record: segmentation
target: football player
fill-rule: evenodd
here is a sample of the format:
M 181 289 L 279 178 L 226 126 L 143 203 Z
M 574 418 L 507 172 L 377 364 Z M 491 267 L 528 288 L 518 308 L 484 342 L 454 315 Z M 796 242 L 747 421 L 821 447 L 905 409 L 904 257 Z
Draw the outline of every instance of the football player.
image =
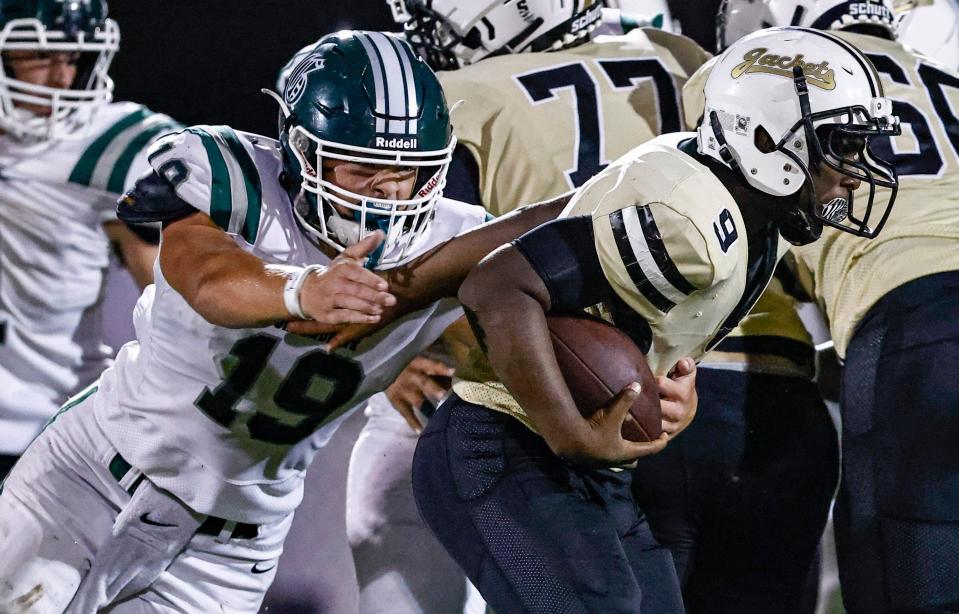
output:
M 548 0 L 521 3 L 480 0 L 469 2 L 407 0 L 397 18 L 403 22 L 408 40 L 438 71 L 448 99 L 463 102 L 457 111 L 458 152 L 449 187 L 462 201 L 482 203 L 496 216 L 523 204 L 576 188 L 625 152 L 658 134 L 682 129 L 679 96 L 684 80 L 710 56 L 690 39 L 652 28 L 634 30 L 624 37 L 602 37 L 591 40 L 588 33 L 600 25 L 601 3 L 588 0 L 567 6 Z
M 631 148 L 663 131 L 678 131 L 681 117 L 678 96 L 686 77 L 710 56 L 688 39 L 656 30 L 632 31 L 629 36 L 592 36 L 600 16 L 598 2 L 565 5 L 550 0 L 522 3 L 485 0 L 421 2 L 412 0 L 390 3 L 413 45 L 443 71 L 437 73 L 449 101 L 463 100 L 454 113 L 458 143 L 446 192 L 500 215 L 525 202 L 544 200 L 571 190 Z M 365 410 L 369 418 L 354 447 L 348 476 L 346 525 L 359 583 L 361 612 L 450 612 L 467 594 L 465 578 L 423 522 L 413 500 L 410 473 L 417 432 L 406 426 L 397 409 L 419 430 L 425 419 L 417 413 L 425 398 L 435 404 L 444 397 L 450 370 L 433 355 L 419 358 L 403 376 Z M 443 335 L 450 349 L 468 362 L 484 362 L 464 321 Z M 479 37 L 479 49 L 460 41 Z M 480 26 L 484 19 L 496 25 L 492 31 Z M 618 17 L 605 29 L 622 25 Z
M 113 86 L 107 71 L 120 42 L 117 22 L 107 18 L 106 2 L 63 3 L 38 0 L 1 0 L 0 9 L 0 267 L 0 480 L 46 421 L 71 394 L 86 385 L 107 365 L 112 353 L 102 342 L 101 327 L 104 278 L 112 242 L 140 288 L 151 282 L 156 248 L 115 219 L 115 200 L 146 166 L 146 147 L 160 135 L 176 128 L 174 121 L 134 103 L 111 103 Z
M 831 419 L 814 381 L 814 344 L 796 310 L 795 278 L 783 264 L 749 314 L 703 358 L 696 375 L 699 400 L 696 421 L 664 453 L 640 460 L 634 473 L 633 491 L 658 541 L 670 547 L 682 585 L 685 604 L 688 612 L 805 612 L 813 610 L 818 590 L 818 567 L 816 555 L 838 480 L 838 438 Z M 703 115 L 703 87 L 708 71 L 702 69 L 690 78 L 683 90 L 687 126 L 696 127 Z
M 959 282 L 959 158 L 956 147 L 959 121 L 949 101 L 959 82 L 958 73 L 896 42 L 896 30 L 889 2 L 730 2 L 726 40 L 758 26 L 799 15 L 804 23 L 840 31 L 837 36 L 861 49 L 873 63 L 904 127 L 902 136 L 876 145 L 896 167 L 902 182 L 897 205 L 879 241 L 869 241 L 828 230 L 817 244 L 797 250 L 799 269 L 828 320 L 836 352 L 845 361 L 841 393 L 842 440 L 842 477 L 833 516 L 843 602 L 849 612 L 861 613 L 950 611 L 959 608 L 959 549 L 959 460 L 949 434 L 959 429 L 959 393 L 949 378 L 959 357 L 959 303 L 957 289 Z
M 126 345 L 98 381 L 66 404 L 11 471 L 0 496 L 0 609 L 91 612 L 115 603 L 111 611 L 255 612 L 271 579 L 293 511 L 301 499 L 304 469 L 348 411 L 393 380 L 406 363 L 461 313 L 453 300 L 432 304 L 358 344 L 329 353 L 319 340 L 286 333 L 276 322 L 313 319 L 322 324 L 375 321 L 392 299 L 383 281 L 367 268 L 390 266 L 486 219 L 483 209 L 440 198 L 453 146 L 447 106 L 435 75 L 401 40 L 384 34 L 346 31 L 322 38 L 292 71 L 280 98 L 279 141 L 218 126 L 196 126 L 160 139 L 149 151 L 150 172 L 118 204 L 121 220 L 164 222 L 154 284 L 141 297 L 134 315 L 138 341 Z
M 707 121 L 696 132 L 664 135 L 629 152 L 578 189 L 559 220 L 541 226 L 495 252 L 469 272 L 487 245 L 476 239 L 485 232 L 468 233 L 404 268 L 387 274 L 399 304 L 389 309 L 386 320 L 456 288 L 498 378 L 482 383 L 454 382 L 454 394 L 432 417 L 418 443 L 413 468 L 413 491 L 426 521 L 495 611 L 680 612 L 683 607 L 671 557 L 657 545 L 630 492 L 630 472 L 607 469 L 659 450 L 690 421 L 695 396 L 663 402 L 664 438 L 650 443 L 628 442 L 619 434 L 623 418 L 637 391 L 630 385 L 592 419 L 581 417 L 559 372 L 543 314 L 596 306 L 644 350 L 655 374 L 693 370 L 684 356 L 699 358 L 725 336 L 755 303 L 788 246 L 815 242 L 825 224 L 862 236 L 875 237 L 888 215 L 898 184 L 894 169 L 874 154 L 871 141 L 900 132 L 872 64 L 853 46 L 825 32 L 785 27 L 748 36 L 721 55 L 705 87 Z M 370 329 L 360 326 L 335 336 L 334 346 Z M 852 198 L 860 185 L 869 189 L 865 197 Z M 878 192 L 892 193 L 880 206 Z

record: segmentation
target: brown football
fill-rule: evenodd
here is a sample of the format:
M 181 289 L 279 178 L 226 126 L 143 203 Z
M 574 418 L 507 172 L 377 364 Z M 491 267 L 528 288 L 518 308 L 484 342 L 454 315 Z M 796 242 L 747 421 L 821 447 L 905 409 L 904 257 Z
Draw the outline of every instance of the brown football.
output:
M 634 402 L 621 429 L 624 439 L 640 442 L 656 440 L 661 434 L 661 410 L 658 387 L 645 356 L 625 333 L 602 320 L 584 315 L 548 315 L 547 322 L 559 367 L 582 415 L 588 417 L 605 405 L 630 382 L 641 382 L 642 392 Z

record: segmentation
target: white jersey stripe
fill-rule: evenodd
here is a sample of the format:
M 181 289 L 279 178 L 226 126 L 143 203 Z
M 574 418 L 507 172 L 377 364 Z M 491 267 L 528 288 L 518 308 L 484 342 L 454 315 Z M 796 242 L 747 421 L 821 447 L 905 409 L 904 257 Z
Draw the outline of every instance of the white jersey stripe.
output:
M 161 114 L 150 114 L 144 120 L 133 125 L 123 131 L 112 140 L 97 162 L 90 184 L 100 186 L 106 186 L 119 158 L 130 143 L 139 135 L 150 128 L 159 124 L 170 122 L 169 118 Z
M 674 303 L 678 304 L 685 300 L 687 295 L 675 288 L 665 277 L 651 254 L 646 238 L 635 207 L 629 207 L 622 210 L 627 236 L 637 262 L 647 279 L 661 294 Z
M 370 38 L 378 51 L 386 75 L 402 75 L 405 81 L 405 73 L 402 61 L 404 59 L 393 46 L 386 35 L 381 33 L 371 33 Z M 408 117 L 407 105 L 403 87 L 390 87 L 385 93 L 387 115 L 391 117 Z M 393 133 L 406 133 L 405 121 L 397 120 L 390 120 L 388 132 Z
M 229 172 L 231 198 L 232 202 L 228 232 L 234 234 L 241 234 L 246 218 L 247 210 L 249 206 L 242 169 L 226 142 L 216 131 L 204 126 L 203 129 L 205 133 L 212 137 L 221 154 Z

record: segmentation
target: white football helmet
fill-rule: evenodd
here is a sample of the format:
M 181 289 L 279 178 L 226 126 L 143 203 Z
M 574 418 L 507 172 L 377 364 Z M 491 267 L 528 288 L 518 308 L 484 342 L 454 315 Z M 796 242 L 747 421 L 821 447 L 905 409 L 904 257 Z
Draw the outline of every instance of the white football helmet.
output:
M 109 67 L 119 46 L 120 34 L 117 22 L 107 18 L 106 2 L 102 0 L 78 0 L 69 2 L 49 0 L 23 0 L 16 2 L 0 0 L 0 53 L 4 54 L 0 67 L 0 130 L 17 137 L 47 140 L 82 136 L 99 108 L 112 100 L 113 83 L 108 74 Z M 78 54 L 77 75 L 71 88 L 57 88 L 17 79 L 13 74 L 8 52 L 23 51 Z M 23 108 L 25 104 L 50 108 L 49 115 L 37 115 Z
M 764 28 L 782 26 L 796 26 L 827 30 L 854 27 L 874 27 L 886 37 L 894 40 L 897 35 L 897 21 L 892 0 L 723 0 L 717 18 L 717 49 L 721 51 L 743 36 Z
M 387 0 L 395 21 L 403 25 L 408 41 L 435 70 L 450 70 L 474 63 L 488 56 L 520 52 L 555 50 L 581 42 L 600 22 L 602 8 L 600 0 Z
M 959 70 L 959 3 L 955 0 L 931 0 L 927 2 L 910 2 L 905 5 L 911 10 L 903 11 L 899 24 L 899 40 L 905 45 L 933 58 L 945 67 L 954 70 Z
M 779 198 L 794 195 L 823 166 L 862 182 L 862 190 L 868 189 L 868 201 L 861 208 L 852 195 L 823 204 L 811 198 L 789 214 L 807 232 L 807 237 L 782 236 L 797 244 L 816 239 L 823 223 L 860 236 L 874 237 L 883 227 L 895 199 L 899 181 L 893 166 L 875 156 L 869 146 L 873 138 L 899 135 L 899 125 L 874 67 L 862 53 L 845 41 L 821 30 L 787 27 L 762 30 L 738 40 L 719 56 L 704 86 L 705 116 L 698 132 L 698 150 L 740 173 L 751 187 Z M 884 211 L 876 211 L 876 190 L 882 188 L 892 191 Z

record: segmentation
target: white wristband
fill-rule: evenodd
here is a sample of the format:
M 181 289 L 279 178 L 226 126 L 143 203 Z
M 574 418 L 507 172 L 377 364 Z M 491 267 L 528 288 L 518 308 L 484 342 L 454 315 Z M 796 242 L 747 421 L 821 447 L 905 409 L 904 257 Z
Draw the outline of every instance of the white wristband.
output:
M 300 300 L 300 294 L 305 283 L 309 275 L 318 271 L 325 271 L 326 267 L 321 265 L 313 264 L 305 267 L 296 271 L 289 276 L 285 284 L 283 296 L 286 309 L 293 316 L 299 319 L 306 320 L 311 318 L 303 312 Z

